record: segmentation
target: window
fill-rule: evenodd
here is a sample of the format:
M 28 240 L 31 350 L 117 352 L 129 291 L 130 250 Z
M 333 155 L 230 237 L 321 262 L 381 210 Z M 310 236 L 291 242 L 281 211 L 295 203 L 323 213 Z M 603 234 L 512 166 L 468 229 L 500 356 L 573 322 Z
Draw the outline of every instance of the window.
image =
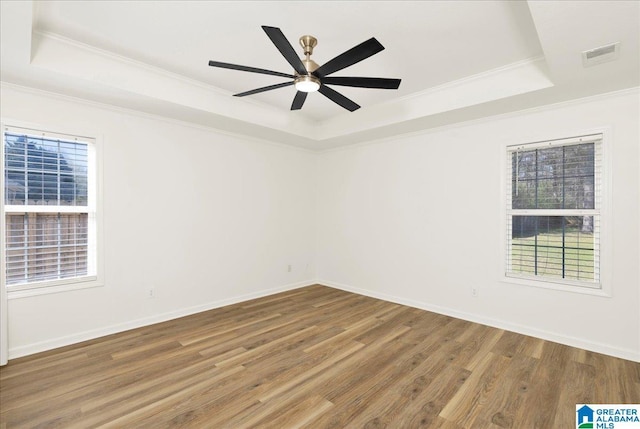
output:
M 508 162 L 507 205 L 507 247 L 506 276 L 594 288 L 600 288 L 600 248 L 602 135 L 591 135 L 582 137 L 507 147 Z
M 97 280 L 96 229 L 96 166 L 95 141 L 89 138 L 60 135 L 21 128 L 3 127 L 4 248 L 5 283 L 8 291 L 65 285 L 71 283 L 91 282 Z

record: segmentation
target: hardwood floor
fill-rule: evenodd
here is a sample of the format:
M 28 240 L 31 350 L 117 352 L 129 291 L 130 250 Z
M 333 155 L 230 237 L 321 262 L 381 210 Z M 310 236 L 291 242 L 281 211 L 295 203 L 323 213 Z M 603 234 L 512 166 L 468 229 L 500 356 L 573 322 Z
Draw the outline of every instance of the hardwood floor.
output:
M 456 428 L 575 428 L 575 405 L 585 403 L 640 403 L 640 364 L 321 286 L 315 285 L 158 324 L 15 360 L 0 369 L 0 428 L 152 428 L 175 427 L 212 428 Z

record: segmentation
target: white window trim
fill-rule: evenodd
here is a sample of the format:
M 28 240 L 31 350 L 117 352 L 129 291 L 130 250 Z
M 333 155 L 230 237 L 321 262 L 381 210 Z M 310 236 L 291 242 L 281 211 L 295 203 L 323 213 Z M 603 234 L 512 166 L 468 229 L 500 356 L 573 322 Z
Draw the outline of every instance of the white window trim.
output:
M 6 365 L 8 362 L 8 302 L 7 304 L 8 296 L 5 284 L 6 263 L 3 249 L 3 254 L 0 258 L 0 366 Z M 4 202 L 5 198 L 4 191 L 4 172 L 2 167 L 2 174 L 0 174 L 0 250 L 5 248 L 5 229 Z M 0 167 L 4 165 L 4 148 L 0 152 Z M 4 125 L 1 121 L 0 125 Z M 5 128 L 1 127 L 0 130 Z
M 101 135 L 93 133 L 80 133 L 76 131 L 62 129 L 58 126 L 50 127 L 3 118 L 0 122 L 4 146 L 4 133 L 7 129 L 44 132 L 49 136 L 57 136 L 63 139 L 75 138 L 91 140 L 93 147 L 90 155 L 95 159 L 90 159 L 94 166 L 94 173 L 88 176 L 89 186 L 95 185 L 95 198 L 90 202 L 91 206 L 86 209 L 95 215 L 95 222 L 90 222 L 96 229 L 94 234 L 95 244 L 92 248 L 96 256 L 88 259 L 96 264 L 93 275 L 63 279 L 50 280 L 6 287 L 6 264 L 4 256 L 6 233 L 4 194 L 4 149 L 0 150 L 0 164 L 3 172 L 0 176 L 0 213 L 2 214 L 0 224 L 0 247 L 3 251 L 3 255 L 0 259 L 0 283 L 1 293 L 5 294 L 6 300 L 98 287 L 104 286 L 104 263 L 103 206 L 103 147 Z M 63 212 L 67 210 L 61 207 L 7 206 L 6 208 L 14 209 L 24 212 Z
M 509 148 L 514 146 L 513 141 L 505 141 L 499 146 L 501 163 L 500 184 L 501 201 L 499 214 L 500 224 L 500 236 L 499 253 L 501 261 L 499 276 L 499 282 L 537 288 L 605 297 L 609 298 L 613 296 L 612 283 L 612 248 L 613 242 L 611 222 L 612 182 L 611 178 L 612 170 L 612 161 L 610 148 L 612 139 L 612 130 L 608 127 L 586 130 L 575 130 L 568 132 L 559 133 L 549 136 L 537 136 L 521 141 L 535 144 L 521 143 L 528 148 L 536 148 L 535 142 L 540 142 L 538 148 L 547 145 L 551 141 L 570 141 L 571 138 L 563 138 L 558 136 L 578 136 L 574 138 L 600 134 L 602 136 L 601 147 L 601 188 L 602 196 L 600 202 L 600 287 L 588 287 L 582 284 L 568 280 L 550 278 L 546 279 L 533 279 L 529 276 L 519 276 L 513 273 L 507 274 L 507 218 L 506 213 L 509 201 L 507 194 L 507 166 L 511 164 L 511 159 L 507 156 Z M 535 213 L 542 214 L 542 210 Z

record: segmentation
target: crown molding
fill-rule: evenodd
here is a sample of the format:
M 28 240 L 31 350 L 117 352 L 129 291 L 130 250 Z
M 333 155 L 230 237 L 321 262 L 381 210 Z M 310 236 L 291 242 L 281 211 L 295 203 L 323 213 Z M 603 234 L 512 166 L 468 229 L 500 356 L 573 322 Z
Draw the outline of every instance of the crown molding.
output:
M 280 142 L 275 140 L 224 130 L 214 126 L 203 125 L 198 123 L 173 118 L 165 115 L 155 114 L 116 105 L 46 90 L 12 83 L 8 82 L 0 81 L 0 92 L 6 89 L 14 91 L 48 98 L 59 101 L 79 104 L 98 109 L 102 109 L 121 114 L 129 115 L 170 124 L 181 126 L 214 133 L 218 135 L 239 139 L 245 141 L 263 144 L 267 144 L 276 147 L 310 154 L 317 153 L 317 150 Z M 5 100 L 1 96 L 0 100 Z M 6 118 L 2 119 L 11 120 Z
M 441 85 L 391 101 L 354 112 L 352 117 L 339 116 L 323 122 L 320 140 L 327 140 L 333 138 L 386 126 L 393 125 L 423 117 L 451 112 L 468 107 L 503 99 L 549 88 L 554 86 L 548 75 L 545 59 L 540 56 L 511 64 Z
M 143 96 L 148 98 L 234 119 L 298 136 L 308 138 L 315 135 L 316 124 L 303 117 L 297 116 L 293 118 L 286 112 L 281 112 L 255 100 L 235 98 L 228 92 L 207 84 L 128 58 L 118 55 L 51 33 L 36 31 L 33 35 L 31 66 L 77 79 L 83 79 Z

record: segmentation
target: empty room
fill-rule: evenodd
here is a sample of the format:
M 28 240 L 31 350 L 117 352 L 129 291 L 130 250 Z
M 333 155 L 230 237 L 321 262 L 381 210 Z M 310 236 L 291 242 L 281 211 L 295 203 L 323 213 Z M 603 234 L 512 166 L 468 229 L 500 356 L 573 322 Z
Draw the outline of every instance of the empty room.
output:
M 3 142 L 0 163 L 0 428 L 407 428 L 492 429 L 640 428 L 640 1 L 0 1 L 0 118 Z

